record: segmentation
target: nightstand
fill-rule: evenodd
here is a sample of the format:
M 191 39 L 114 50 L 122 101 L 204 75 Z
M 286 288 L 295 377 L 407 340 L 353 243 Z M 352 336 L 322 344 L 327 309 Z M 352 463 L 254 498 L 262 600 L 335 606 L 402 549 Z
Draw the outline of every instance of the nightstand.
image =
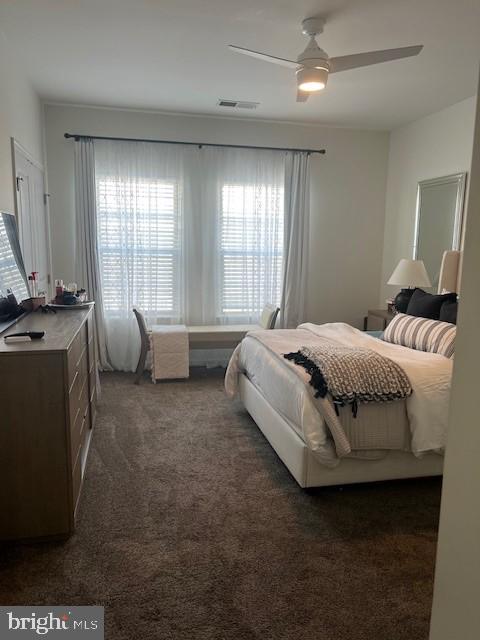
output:
M 368 310 L 368 315 L 364 319 L 364 331 L 383 331 L 394 317 L 393 313 L 386 309 L 374 309 L 372 310 Z

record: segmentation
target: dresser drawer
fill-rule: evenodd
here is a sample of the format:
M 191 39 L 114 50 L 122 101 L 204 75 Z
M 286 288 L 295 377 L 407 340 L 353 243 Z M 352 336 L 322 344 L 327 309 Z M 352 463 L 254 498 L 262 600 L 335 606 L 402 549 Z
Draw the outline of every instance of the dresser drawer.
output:
M 82 380 L 87 380 L 88 376 L 89 369 L 88 364 L 87 349 L 85 346 L 79 360 L 77 364 L 77 369 Z
M 69 399 L 68 397 L 70 423 L 71 425 L 75 421 L 78 411 L 80 408 L 79 400 L 80 398 L 80 393 L 82 389 L 82 382 L 78 370 L 77 370 L 71 386 L 69 392 Z
M 89 374 L 90 393 L 91 395 L 93 391 L 96 387 L 97 383 L 97 372 L 96 368 L 95 363 L 92 363 L 90 367 Z
M 90 394 L 90 428 L 94 427 L 96 421 L 97 411 L 97 388 L 95 384 L 91 389 Z
M 67 354 L 68 377 L 69 383 L 69 389 L 74 381 L 76 371 L 77 369 L 84 350 L 87 345 L 87 334 L 86 325 L 83 325 L 75 337 L 71 344 Z
M 88 338 L 89 342 L 91 340 L 94 334 L 94 311 L 91 311 L 93 312 L 89 314 L 86 325 L 87 326 Z
M 69 395 L 69 401 L 70 419 L 71 425 L 75 418 L 78 410 L 81 406 L 80 400 L 85 391 L 85 387 L 88 389 L 87 363 L 86 350 L 85 349 L 75 371 L 73 382 L 70 388 Z M 87 396 L 88 398 L 88 391 Z
M 69 400 L 70 404 L 70 431 L 71 453 L 72 459 L 75 460 L 81 438 L 81 434 L 85 426 L 83 422 L 87 415 L 89 406 L 89 396 L 88 379 L 84 376 L 78 374 L 73 385 Z M 89 427 L 89 422 L 84 422 Z
M 76 418 L 71 428 L 70 440 L 71 446 L 71 453 L 72 461 L 75 461 L 78 455 L 81 445 L 83 441 L 85 429 L 87 428 L 88 410 L 88 404 L 85 411 L 79 410 L 77 414 Z
M 93 337 L 92 338 L 88 344 L 88 357 L 89 367 L 93 367 L 96 361 L 95 354 L 95 341 Z
M 82 465 L 80 451 L 79 451 L 72 474 L 72 489 L 73 507 L 75 512 L 77 506 L 78 500 L 80 493 L 81 484 L 82 480 Z
M 72 481 L 73 501 L 75 512 L 77 507 L 86 466 L 91 437 L 91 432 L 88 427 L 90 420 L 90 409 L 88 406 L 83 421 L 83 427 L 81 431 L 81 439 L 76 457 L 72 475 Z
M 75 374 L 77 370 L 77 365 L 82 352 L 82 347 L 83 347 L 80 334 L 77 334 L 68 351 L 67 356 L 68 378 L 69 388 L 71 388 L 73 381 L 74 383 Z
M 92 403 L 90 407 L 90 428 L 92 429 L 95 427 L 97 414 L 97 410 L 96 403 L 94 404 Z
M 80 360 L 76 363 L 69 389 L 68 394 L 70 398 L 79 397 L 84 383 L 88 376 L 87 350 L 84 346 L 83 352 L 80 357 Z

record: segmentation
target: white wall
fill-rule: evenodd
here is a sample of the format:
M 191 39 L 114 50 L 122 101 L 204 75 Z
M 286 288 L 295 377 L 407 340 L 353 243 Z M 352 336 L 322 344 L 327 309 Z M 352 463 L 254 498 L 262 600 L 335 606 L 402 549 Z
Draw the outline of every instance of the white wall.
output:
M 42 138 L 42 109 L 39 99 L 18 63 L 18 58 L 5 38 L 0 31 L 0 210 L 14 211 L 14 196 L 11 149 L 11 137 L 15 138 L 38 162 L 43 163 Z
M 480 636 L 480 609 L 479 604 L 480 584 L 480 426 L 478 399 L 478 389 L 480 353 L 480 341 L 478 337 L 480 302 L 478 282 L 480 267 L 480 109 L 477 113 L 477 119 L 465 241 L 462 280 L 462 298 L 460 307 L 450 410 L 448 445 L 446 451 L 440 524 L 430 640 L 477 640 Z
M 393 131 L 390 136 L 383 259 L 380 292 L 380 304 L 384 307 L 386 298 L 392 296 L 398 291 L 398 287 L 392 287 L 385 284 L 400 259 L 404 257 L 411 258 L 413 253 L 417 184 L 421 180 L 428 179 L 463 171 L 469 171 L 471 162 L 476 99 L 473 97 Z
M 312 202 L 308 308 L 308 320 L 320 322 L 334 320 L 346 321 L 359 326 L 368 307 L 376 306 L 379 293 L 379 279 L 382 257 L 386 172 L 388 152 L 388 133 L 361 131 L 225 118 L 179 116 L 147 112 L 46 105 L 45 111 L 53 254 L 53 277 L 73 280 L 74 226 L 73 141 L 63 139 L 64 132 L 96 135 L 275 146 L 326 148 L 326 156 L 312 155 Z

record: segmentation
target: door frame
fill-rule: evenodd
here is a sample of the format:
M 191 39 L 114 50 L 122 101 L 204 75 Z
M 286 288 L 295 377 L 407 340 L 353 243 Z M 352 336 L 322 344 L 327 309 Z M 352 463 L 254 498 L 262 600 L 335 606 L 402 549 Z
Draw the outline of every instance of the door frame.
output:
M 19 208 L 17 182 L 17 154 L 21 155 L 26 160 L 38 169 L 43 175 L 43 185 L 44 207 L 46 227 L 47 249 L 47 259 L 48 267 L 47 284 L 48 288 L 47 297 L 51 296 L 53 275 L 52 268 L 53 262 L 51 240 L 50 212 L 49 201 L 49 195 L 46 190 L 46 172 L 43 164 L 36 160 L 26 148 L 12 136 L 11 139 L 12 175 L 14 192 L 14 200 L 15 214 L 18 226 L 20 225 L 19 214 Z

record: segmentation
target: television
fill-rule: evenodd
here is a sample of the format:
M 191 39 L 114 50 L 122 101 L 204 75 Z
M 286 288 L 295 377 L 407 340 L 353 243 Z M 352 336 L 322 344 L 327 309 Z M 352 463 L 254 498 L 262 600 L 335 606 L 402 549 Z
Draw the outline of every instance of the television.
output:
M 22 312 L 19 308 L 11 305 L 9 294 L 13 294 L 18 304 L 30 297 L 27 278 L 20 245 L 18 230 L 15 215 L 7 212 L 0 212 L 0 332 L 9 327 Z

